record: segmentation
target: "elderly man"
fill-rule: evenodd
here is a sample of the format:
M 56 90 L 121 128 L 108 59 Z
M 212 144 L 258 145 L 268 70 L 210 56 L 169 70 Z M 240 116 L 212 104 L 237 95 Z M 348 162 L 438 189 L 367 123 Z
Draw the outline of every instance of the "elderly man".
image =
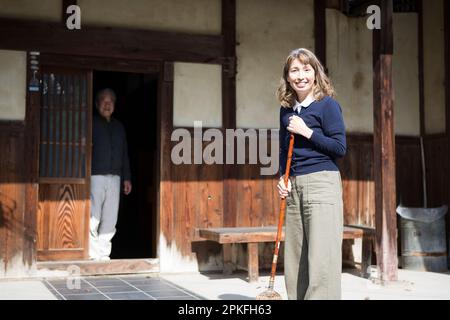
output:
M 130 170 L 127 147 L 126 135 L 123 125 L 116 119 L 111 116 L 114 111 L 116 99 L 115 93 L 110 89 L 103 89 L 96 94 L 96 105 L 99 115 L 94 117 L 92 135 L 93 139 L 91 181 L 91 207 L 90 230 L 90 249 L 89 251 L 90 259 L 99 260 L 109 260 L 111 251 L 111 241 L 116 231 L 115 227 L 117 222 L 120 196 L 121 177 L 123 181 L 123 189 L 126 196 L 131 192 Z

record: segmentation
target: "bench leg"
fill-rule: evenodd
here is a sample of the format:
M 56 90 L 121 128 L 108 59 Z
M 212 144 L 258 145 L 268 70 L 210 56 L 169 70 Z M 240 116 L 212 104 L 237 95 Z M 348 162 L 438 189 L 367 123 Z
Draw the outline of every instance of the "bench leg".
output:
M 368 278 L 370 275 L 370 273 L 368 269 L 369 267 L 372 263 L 372 236 L 367 234 L 368 233 L 364 232 L 362 243 L 361 271 L 364 278 Z
M 228 275 L 232 274 L 235 269 L 235 265 L 232 260 L 232 244 L 223 244 L 223 273 L 227 275 Z
M 259 275 L 258 254 L 258 243 L 249 243 L 247 244 L 248 254 L 248 268 L 249 282 L 257 282 L 258 280 Z

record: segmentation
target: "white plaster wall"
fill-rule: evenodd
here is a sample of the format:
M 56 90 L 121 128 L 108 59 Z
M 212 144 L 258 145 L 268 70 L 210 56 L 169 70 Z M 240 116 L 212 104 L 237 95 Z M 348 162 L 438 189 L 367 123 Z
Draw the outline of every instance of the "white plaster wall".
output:
M 326 9 L 327 27 L 327 65 L 330 77 L 337 93 L 337 99 L 342 106 L 347 132 L 373 133 L 373 84 L 372 53 L 372 33 L 366 26 L 366 18 L 349 18 L 334 9 Z M 394 128 L 396 134 L 405 135 L 420 135 L 418 64 L 417 13 L 395 13 L 393 21 L 394 39 L 394 48 L 392 72 L 393 76 L 394 102 Z
M 238 0 L 237 5 L 237 57 L 238 61 L 236 82 L 237 110 L 236 118 L 238 128 L 279 128 L 279 104 L 276 98 L 275 93 L 282 75 L 282 70 L 286 57 L 292 49 L 304 47 L 314 51 L 314 23 L 313 0 L 304 1 L 288 0 L 283 1 L 269 0 Z
M 18 51 L 0 50 L 0 120 L 25 120 L 26 88 L 26 52 Z
M 444 37 L 443 4 L 443 0 L 431 0 L 425 2 L 423 7 L 424 61 L 424 98 L 425 120 L 425 132 L 428 134 L 445 132 L 445 77 L 444 68 L 445 64 L 444 59 Z
M 0 17 L 22 18 L 49 21 L 61 21 L 62 4 L 62 0 L 38 0 L 40 1 L 32 0 L 0 0 Z
M 173 125 L 176 127 L 194 127 L 194 121 L 202 121 L 202 127 L 222 127 L 222 102 L 221 65 L 190 63 L 174 63 L 174 98 Z
M 85 23 L 91 25 L 138 28 L 165 31 L 178 31 L 205 34 L 220 34 L 221 30 L 221 0 L 193 0 L 189 1 L 181 0 L 135 0 L 131 1 L 115 0 L 79 0 L 78 3 L 81 9 L 81 17 L 82 25 Z
M 174 241 L 169 245 L 164 235 L 161 232 L 159 239 L 158 255 L 160 262 L 160 272 L 163 273 L 191 272 L 199 272 L 199 267 L 195 255 L 187 256 L 183 255 L 179 249 L 176 245 Z
M 419 136 L 420 132 L 419 90 L 418 67 L 418 34 L 417 30 L 418 18 L 416 13 L 395 13 L 393 19 L 394 52 L 393 57 L 393 64 L 392 68 L 393 72 L 394 108 L 395 134 Z
M 326 33 L 327 47 L 326 45 L 327 64 L 329 75 L 337 93 L 337 99 L 342 108 L 347 132 L 373 133 L 373 96 L 372 43 L 372 33 L 366 28 L 366 18 L 348 18 L 337 10 L 331 9 L 326 9 Z

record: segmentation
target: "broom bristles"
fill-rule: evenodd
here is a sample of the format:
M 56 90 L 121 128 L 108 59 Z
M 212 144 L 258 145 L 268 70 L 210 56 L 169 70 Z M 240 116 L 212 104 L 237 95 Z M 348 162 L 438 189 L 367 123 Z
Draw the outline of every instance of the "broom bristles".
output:
M 263 292 L 256 297 L 256 300 L 282 300 L 282 298 L 280 294 L 275 291 L 271 289 L 270 289 Z

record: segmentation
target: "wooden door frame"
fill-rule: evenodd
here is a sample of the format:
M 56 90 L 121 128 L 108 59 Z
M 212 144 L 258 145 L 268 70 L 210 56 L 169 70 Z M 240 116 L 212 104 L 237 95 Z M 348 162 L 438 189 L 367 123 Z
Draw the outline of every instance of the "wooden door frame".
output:
M 94 57 L 71 55 L 64 55 L 49 53 L 40 53 L 40 65 L 44 67 L 62 67 L 82 69 L 86 69 L 91 71 L 91 75 L 93 70 L 122 72 L 155 74 L 158 76 L 157 95 L 157 121 L 158 125 L 157 136 L 157 140 L 159 144 L 157 154 L 157 164 L 156 182 L 158 185 L 156 199 L 156 231 L 155 245 L 157 258 L 159 258 L 159 241 L 161 217 L 161 198 L 164 192 L 161 188 L 162 179 L 170 178 L 170 172 L 166 173 L 162 172 L 163 167 L 169 167 L 165 161 L 170 160 L 170 150 L 166 147 L 171 145 L 165 140 L 170 138 L 172 125 L 173 103 L 173 63 L 169 62 L 136 60 L 132 59 L 122 59 L 102 57 Z M 34 124 L 36 136 L 40 131 L 40 122 Z M 38 201 L 33 211 L 37 214 L 38 210 Z M 88 231 L 89 220 L 84 224 Z M 169 90 L 167 90 L 167 84 L 169 84 Z M 90 204 L 86 207 L 90 208 Z M 92 88 L 87 89 L 92 91 Z

